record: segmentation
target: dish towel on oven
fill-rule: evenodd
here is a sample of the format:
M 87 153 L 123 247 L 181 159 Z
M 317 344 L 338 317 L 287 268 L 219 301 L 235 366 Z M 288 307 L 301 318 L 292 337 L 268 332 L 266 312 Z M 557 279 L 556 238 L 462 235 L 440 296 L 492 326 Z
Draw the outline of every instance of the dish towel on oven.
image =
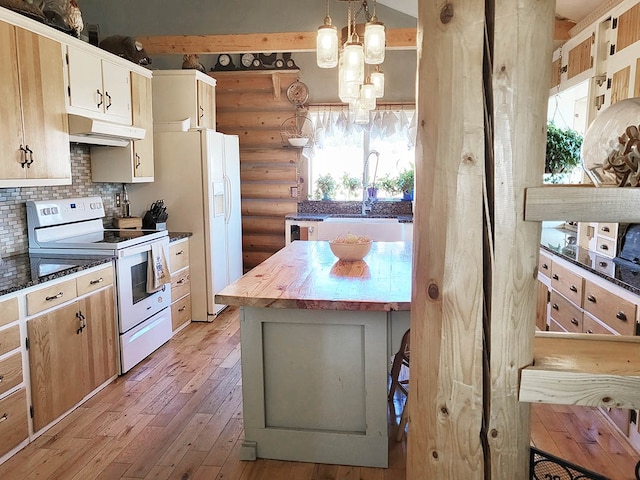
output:
M 152 293 L 161 289 L 163 285 L 170 283 L 170 275 L 167 258 L 168 258 L 168 248 L 167 244 L 159 242 L 155 242 L 151 244 L 151 249 L 149 252 L 146 289 L 147 293 Z

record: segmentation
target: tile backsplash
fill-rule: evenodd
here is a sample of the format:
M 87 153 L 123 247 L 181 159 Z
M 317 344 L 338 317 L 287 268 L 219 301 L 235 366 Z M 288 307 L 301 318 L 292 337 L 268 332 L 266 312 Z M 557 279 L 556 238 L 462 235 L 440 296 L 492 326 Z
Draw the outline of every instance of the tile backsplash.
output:
M 0 256 L 5 257 L 28 252 L 28 244 L 26 210 L 25 205 L 27 200 L 44 200 L 91 196 L 101 196 L 104 204 L 105 212 L 105 227 L 110 227 L 113 217 L 121 216 L 121 209 L 115 207 L 115 194 L 122 191 L 122 184 L 106 183 L 91 183 L 90 147 L 86 145 L 73 143 L 71 147 L 72 185 L 43 187 L 0 188 Z

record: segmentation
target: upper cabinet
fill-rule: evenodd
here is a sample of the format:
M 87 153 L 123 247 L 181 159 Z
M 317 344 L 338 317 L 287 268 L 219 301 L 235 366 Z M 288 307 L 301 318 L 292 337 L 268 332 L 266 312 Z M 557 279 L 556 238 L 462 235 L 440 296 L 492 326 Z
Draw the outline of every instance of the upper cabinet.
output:
M 190 128 L 203 128 L 216 129 L 215 100 L 215 91 L 216 79 L 196 70 L 165 70 L 163 71 L 155 71 L 153 75 L 153 103 L 154 119 L 155 123 L 179 121 L 190 118 Z
M 65 106 L 62 44 L 0 20 L 0 91 L 4 100 L 0 102 L 0 171 L 0 187 L 42 186 L 71 184 L 71 166 L 67 118 Z
M 132 117 L 130 69 L 106 60 L 102 51 L 97 50 L 95 54 L 87 50 L 68 46 L 67 56 L 69 77 L 69 112 L 88 115 L 94 118 L 100 118 L 110 121 L 127 125 L 132 125 Z
M 91 147 L 91 159 L 92 181 L 97 182 L 138 183 L 154 181 L 153 134 L 153 114 L 152 109 L 151 78 L 132 72 L 131 77 L 133 104 L 133 113 L 132 117 L 134 126 L 146 129 L 145 139 L 133 141 L 125 147 Z

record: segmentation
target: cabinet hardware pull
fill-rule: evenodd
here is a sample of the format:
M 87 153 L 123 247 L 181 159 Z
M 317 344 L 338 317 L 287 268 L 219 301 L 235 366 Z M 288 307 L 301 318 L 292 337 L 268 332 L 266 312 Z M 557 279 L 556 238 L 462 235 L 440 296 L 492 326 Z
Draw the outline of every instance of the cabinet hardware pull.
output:
M 570 290 L 573 292 L 577 292 L 578 290 L 576 286 L 572 284 L 570 287 Z
M 571 322 L 572 324 L 577 326 L 578 324 L 579 326 L 579 322 L 574 316 L 571 320 Z
M 8 419 L 8 415 L 9 414 L 5 413 L 0 417 L 0 422 L 3 422 Z
M 204 108 L 201 106 L 199 106 L 199 109 L 201 113 L 200 113 L 199 117 L 201 120 L 204 116 Z
M 559 278 L 557 274 L 553 274 L 552 278 L 555 280 L 559 280 Z
M 610 231 L 609 227 L 605 226 L 601 227 L 601 230 L 604 232 L 610 232 Z
M 552 308 L 555 310 L 559 310 L 559 306 L 555 303 L 553 305 L 552 303 Z
M 105 96 L 107 97 L 108 101 L 108 103 L 105 108 L 108 110 L 112 105 L 112 97 L 107 93 L 109 92 L 105 92 Z
M 545 262 L 545 264 L 542 264 L 542 268 L 545 270 L 548 270 L 548 266 Z
M 98 278 L 100 279 L 94 280 L 92 280 L 88 283 L 91 285 L 93 285 L 103 282 L 103 277 Z
M 82 314 L 81 310 L 76 313 L 76 317 L 80 322 L 80 326 L 76 332 L 76 334 L 81 334 L 86 326 L 87 328 L 86 317 Z
M 587 300 L 593 303 L 596 303 L 596 297 L 592 295 L 588 295 L 587 298 Z
M 97 90 L 97 95 L 99 95 L 99 102 L 97 103 L 97 107 L 101 107 L 103 104 L 104 97 L 100 90 Z
M 26 155 L 28 151 L 23 145 L 20 145 L 19 149 L 23 154 L 23 160 L 19 163 L 21 163 L 21 167 L 24 168 L 27 163 L 27 155 Z
M 627 320 L 627 317 L 625 313 L 621 311 L 620 311 L 616 313 L 616 318 L 624 322 L 628 321 Z
M 31 164 L 33 164 L 34 163 L 33 152 L 27 144 L 25 147 L 27 152 L 29 153 L 29 159 L 26 163 L 27 168 L 30 168 Z
M 593 330 L 592 329 L 588 329 L 586 333 L 591 334 L 593 334 Z
M 49 296 L 45 297 L 45 300 L 48 301 L 54 300 L 63 297 L 64 293 L 63 292 L 59 292 L 58 294 L 53 296 Z
M 181 250 L 175 253 L 177 254 L 174 255 L 178 256 L 176 255 L 181 255 L 185 253 L 183 252 L 185 251 Z
M 186 306 L 184 306 L 180 308 L 179 307 L 178 312 L 182 312 L 186 310 Z
M 607 249 L 608 251 L 608 246 L 604 244 L 600 245 L 600 247 L 601 249 L 606 251 Z
M 607 267 L 608 265 L 608 263 L 603 261 L 600 261 L 599 263 L 600 267 Z
M 135 155 L 136 159 L 136 163 L 135 167 L 136 169 L 140 167 L 141 165 L 140 156 L 137 152 Z
M 175 283 L 179 284 L 183 284 L 186 280 L 186 278 L 182 278 Z
M 0 375 L 0 383 L 3 381 L 4 377 L 3 375 Z

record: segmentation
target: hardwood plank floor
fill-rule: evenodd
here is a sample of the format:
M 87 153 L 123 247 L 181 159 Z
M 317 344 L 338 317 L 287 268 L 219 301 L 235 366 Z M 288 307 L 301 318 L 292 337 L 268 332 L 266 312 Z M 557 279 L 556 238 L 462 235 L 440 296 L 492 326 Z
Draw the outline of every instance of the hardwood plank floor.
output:
M 395 442 L 396 427 L 404 398 L 397 392 L 390 418 L 390 434 L 389 469 L 382 469 L 316 464 L 260 459 L 254 462 L 239 461 L 239 451 L 243 437 L 240 356 L 239 314 L 237 309 L 229 308 L 212 323 L 193 323 L 147 359 L 93 397 L 17 454 L 0 466 L 0 480 L 44 479 L 61 480 L 170 479 L 197 480 L 400 480 L 405 478 L 406 440 Z M 591 409 L 534 405 L 532 409 L 532 441 L 538 448 L 609 476 L 614 480 L 633 480 L 633 468 L 639 456 L 598 411 Z

